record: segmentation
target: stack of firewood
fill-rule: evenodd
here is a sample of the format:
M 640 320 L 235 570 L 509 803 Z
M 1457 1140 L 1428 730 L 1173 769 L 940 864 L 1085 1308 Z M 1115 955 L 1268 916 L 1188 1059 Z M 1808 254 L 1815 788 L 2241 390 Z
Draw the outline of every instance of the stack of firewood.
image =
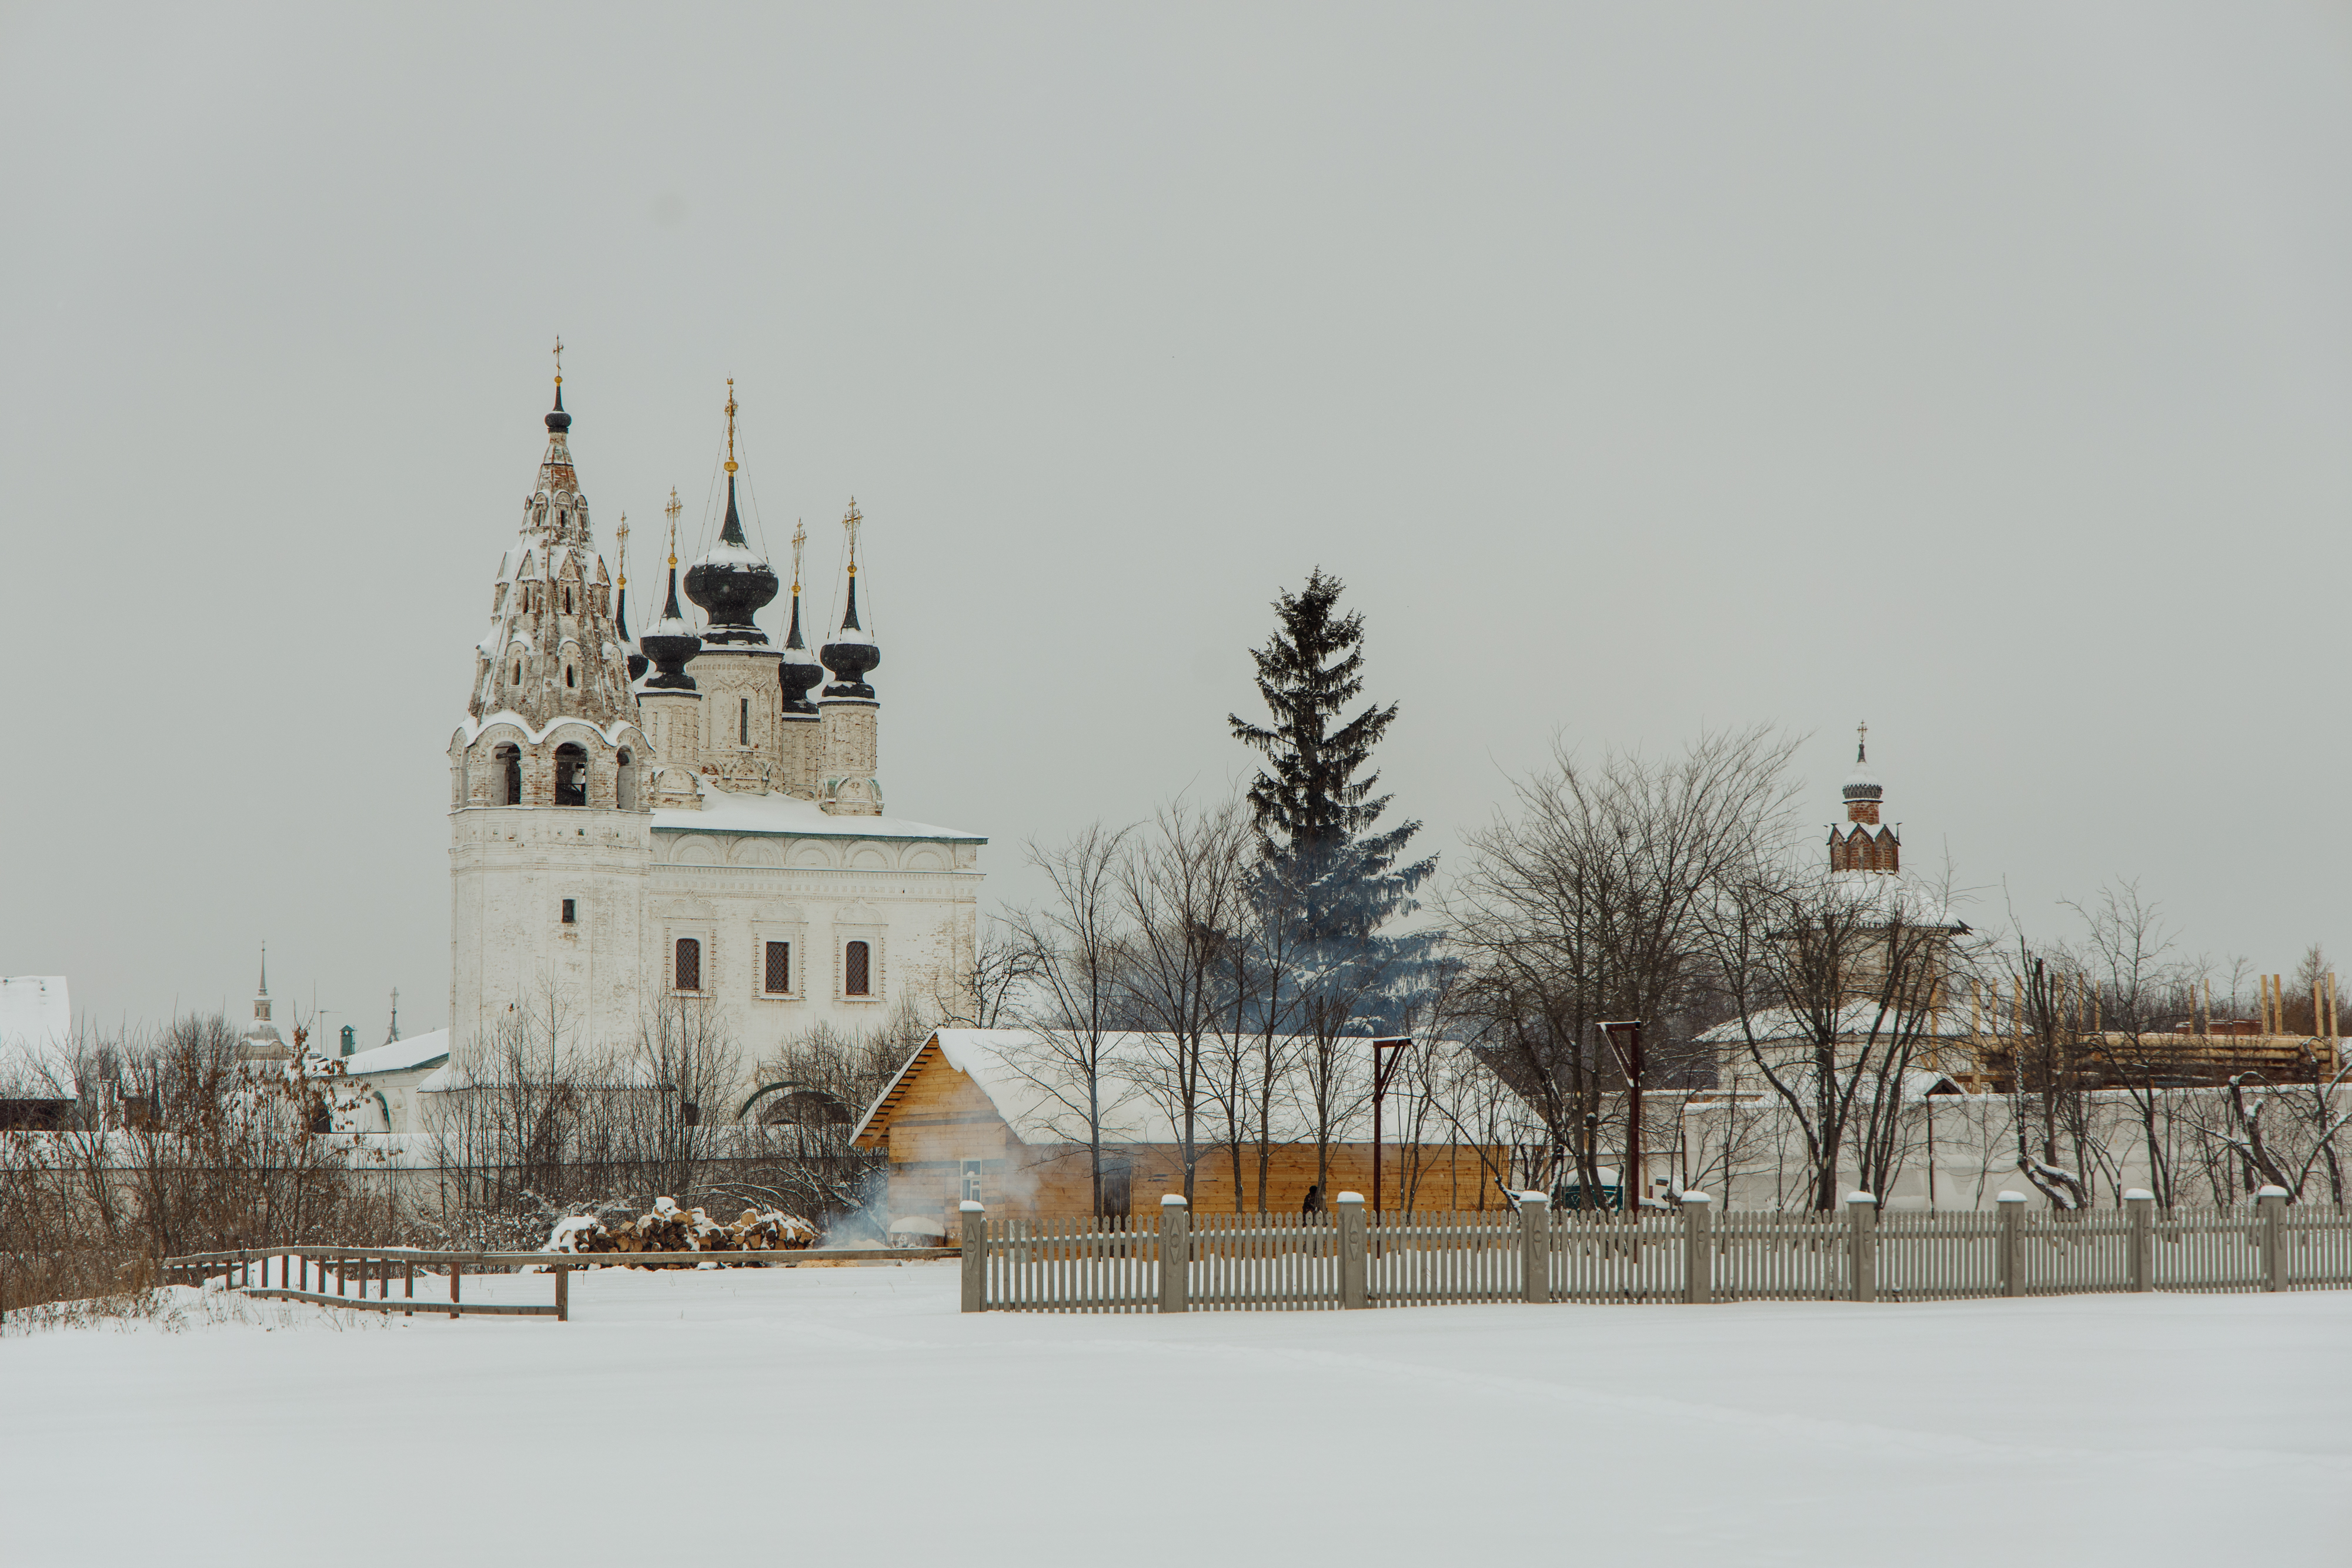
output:
M 738 1252 L 807 1249 L 817 1240 L 818 1229 L 804 1218 L 772 1210 L 762 1213 L 747 1207 L 731 1226 L 712 1221 L 703 1208 L 681 1209 L 669 1197 L 661 1197 L 649 1211 L 632 1221 L 607 1222 L 593 1216 L 571 1216 L 558 1221 L 543 1251 L 575 1253 Z

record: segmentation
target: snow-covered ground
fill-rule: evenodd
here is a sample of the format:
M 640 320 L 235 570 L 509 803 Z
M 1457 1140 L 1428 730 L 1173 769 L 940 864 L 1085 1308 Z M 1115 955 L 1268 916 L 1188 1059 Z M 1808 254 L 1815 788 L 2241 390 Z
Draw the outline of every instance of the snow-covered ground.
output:
M 1699 1309 L 1479 1306 L 1349 1313 L 961 1317 L 954 1264 L 724 1273 L 595 1273 L 574 1281 L 573 1320 L 386 1320 L 281 1304 L 184 1301 L 182 1328 L 98 1326 L 0 1337 L 0 1552 L 8 1563 L 949 1563 L 1413 1564 L 1641 1563 L 1646 1564 L 2343 1564 L 2352 1552 L 2352 1295 L 2078 1298 L 1931 1305 L 1755 1304 Z M 541 1278 L 467 1281 L 467 1300 L 547 1301 Z

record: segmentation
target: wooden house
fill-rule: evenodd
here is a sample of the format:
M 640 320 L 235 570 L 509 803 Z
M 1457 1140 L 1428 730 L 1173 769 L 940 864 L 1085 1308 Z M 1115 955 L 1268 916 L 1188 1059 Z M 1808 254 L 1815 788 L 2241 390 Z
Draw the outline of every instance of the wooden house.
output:
M 997 1215 L 1078 1217 L 1095 1212 L 1087 1082 L 1055 1043 L 1025 1030 L 940 1030 L 913 1055 L 856 1127 L 853 1146 L 887 1153 L 889 1215 L 940 1218 L 950 1235 L 960 1201 L 978 1198 Z M 1381 1205 L 1388 1209 L 1475 1210 L 1503 1206 L 1498 1184 L 1511 1181 L 1513 1148 L 1531 1136 L 1523 1108 L 1502 1084 L 1479 1069 L 1475 1081 L 1435 1091 L 1423 1077 L 1392 1079 L 1383 1104 Z M 1207 1095 L 1195 1107 L 1194 1211 L 1300 1213 L 1317 1186 L 1318 1143 L 1300 1069 L 1277 1077 L 1265 1137 L 1230 1130 L 1224 1108 Z M 1184 1192 L 1181 1132 L 1165 1089 L 1168 1053 L 1162 1037 L 1120 1034 L 1108 1043 L 1098 1082 L 1106 1212 L 1149 1216 L 1166 1195 Z M 1370 1040 L 1341 1041 L 1344 1110 L 1330 1119 L 1321 1200 L 1343 1191 L 1374 1194 L 1370 1091 Z

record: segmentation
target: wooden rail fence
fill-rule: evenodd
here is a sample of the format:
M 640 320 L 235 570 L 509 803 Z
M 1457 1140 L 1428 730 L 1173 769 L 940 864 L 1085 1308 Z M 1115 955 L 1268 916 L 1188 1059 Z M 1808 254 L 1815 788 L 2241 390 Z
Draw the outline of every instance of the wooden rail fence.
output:
M 548 1317 L 568 1322 L 571 1272 L 604 1267 L 646 1266 L 795 1267 L 803 1264 L 938 1260 L 956 1257 L 954 1248 L 814 1249 L 714 1252 L 510 1253 L 289 1246 L 169 1257 L 161 1265 L 161 1283 L 200 1286 L 217 1277 L 225 1288 L 256 1298 L 294 1300 L 329 1306 L 415 1315 Z M 462 1301 L 464 1278 L 525 1270 L 543 1270 L 552 1274 L 552 1300 L 546 1305 Z M 446 1300 L 416 1297 L 418 1278 L 447 1281 Z M 273 1262 L 278 1283 L 270 1284 Z
M 1332 1216 L 1192 1215 L 1181 1197 L 1163 1197 L 1157 1226 L 1130 1218 L 992 1218 L 977 1201 L 961 1205 L 962 1311 L 1110 1312 L 1336 1309 L 1511 1301 L 1539 1302 L 1706 1302 L 1763 1300 L 1928 1301 L 2122 1291 L 2262 1291 L 2352 1287 L 2352 1207 L 2288 1205 L 2284 1189 L 2263 1188 L 2253 1212 L 2158 1210 L 2149 1194 L 2130 1192 L 2122 1209 L 2031 1212 L 2022 1194 L 2002 1193 L 1996 1212 L 1882 1212 L 1870 1194 L 1853 1194 L 1841 1213 L 1715 1213 L 1706 1194 L 1686 1193 L 1680 1210 L 1555 1212 L 1543 1194 L 1522 1194 L 1516 1212 L 1370 1215 L 1360 1195 L 1340 1193 Z

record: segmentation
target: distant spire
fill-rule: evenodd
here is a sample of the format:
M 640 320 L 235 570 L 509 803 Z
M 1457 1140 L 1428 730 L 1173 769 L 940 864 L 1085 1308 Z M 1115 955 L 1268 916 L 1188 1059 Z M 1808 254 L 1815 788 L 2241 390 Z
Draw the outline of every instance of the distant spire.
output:
M 397 988 L 394 988 L 391 992 L 390 1025 L 386 1044 L 396 1042 L 400 1038 L 397 1020 Z
M 267 973 L 266 969 L 267 958 L 266 940 L 261 944 L 260 956 L 260 966 L 258 995 L 267 997 Z

